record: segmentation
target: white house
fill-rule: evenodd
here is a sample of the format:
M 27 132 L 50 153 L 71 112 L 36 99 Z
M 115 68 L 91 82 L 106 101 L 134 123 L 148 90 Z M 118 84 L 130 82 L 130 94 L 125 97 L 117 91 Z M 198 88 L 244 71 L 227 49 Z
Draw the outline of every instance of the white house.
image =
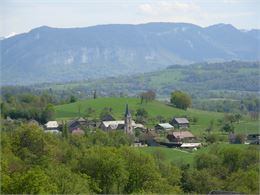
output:
M 59 132 L 58 127 L 59 129 L 59 125 L 57 121 L 48 121 L 44 126 L 45 131 L 48 132 Z

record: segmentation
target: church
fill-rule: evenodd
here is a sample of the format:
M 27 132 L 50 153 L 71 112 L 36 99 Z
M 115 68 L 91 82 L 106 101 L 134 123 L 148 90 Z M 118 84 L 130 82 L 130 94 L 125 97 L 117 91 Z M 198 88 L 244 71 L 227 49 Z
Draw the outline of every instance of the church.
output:
M 134 129 L 139 128 L 144 129 L 144 126 L 141 124 L 136 124 L 134 120 L 133 121 L 132 116 L 129 109 L 128 104 L 126 104 L 125 112 L 124 116 L 124 120 L 120 120 L 106 121 L 102 121 L 100 128 L 104 130 L 104 131 L 117 130 L 125 130 L 123 131 L 127 134 L 132 134 L 134 133 Z

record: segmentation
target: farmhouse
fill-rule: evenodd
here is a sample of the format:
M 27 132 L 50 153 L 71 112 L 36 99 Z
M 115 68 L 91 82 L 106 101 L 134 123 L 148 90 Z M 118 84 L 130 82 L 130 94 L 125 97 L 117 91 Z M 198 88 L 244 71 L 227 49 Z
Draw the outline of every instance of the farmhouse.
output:
M 164 130 L 165 131 L 173 130 L 174 128 L 171 124 L 167 123 L 160 123 L 156 125 L 155 128 L 156 131 Z
M 94 122 L 88 121 L 81 117 L 77 119 L 70 122 L 69 121 L 68 127 L 69 125 L 69 131 L 72 132 L 75 130 L 81 129 L 82 127 L 93 128 L 94 128 L 96 124 Z
M 104 130 L 106 131 L 113 130 L 122 129 L 128 134 L 133 134 L 133 129 L 139 128 L 140 129 L 144 129 L 144 126 L 141 124 L 136 124 L 135 121 L 132 120 L 132 117 L 130 112 L 128 108 L 128 104 L 126 104 L 126 107 L 124 116 L 124 120 L 120 120 L 116 121 L 115 120 L 109 121 L 102 121 L 101 125 L 99 127 Z
M 44 128 L 45 132 L 49 132 L 53 133 L 56 132 L 57 133 L 61 131 L 58 130 L 59 126 L 59 125 L 57 121 L 48 121 L 44 126 Z
M 167 135 L 168 140 L 172 142 L 178 142 L 191 141 L 195 139 L 195 137 L 191 132 L 187 131 L 180 131 L 178 132 L 172 132 Z
M 124 121 L 122 120 L 118 121 L 103 121 L 100 126 L 100 128 L 106 131 L 120 129 L 124 129 Z
M 115 119 L 112 115 L 109 114 L 105 115 L 102 119 L 102 121 L 115 121 Z
M 100 128 L 106 131 L 113 130 L 124 129 L 125 127 L 125 121 L 121 120 L 117 120 L 119 121 L 102 121 L 101 126 L 100 124 Z M 133 119 L 131 124 L 134 129 L 137 128 L 145 129 L 143 128 L 145 127 L 141 124 L 136 124 L 135 121 L 133 121 Z
M 201 143 L 184 143 L 179 147 L 184 148 L 200 148 L 201 147 Z
M 172 125 L 177 127 L 180 128 L 188 128 L 189 126 L 189 122 L 187 118 L 174 118 L 171 122 Z

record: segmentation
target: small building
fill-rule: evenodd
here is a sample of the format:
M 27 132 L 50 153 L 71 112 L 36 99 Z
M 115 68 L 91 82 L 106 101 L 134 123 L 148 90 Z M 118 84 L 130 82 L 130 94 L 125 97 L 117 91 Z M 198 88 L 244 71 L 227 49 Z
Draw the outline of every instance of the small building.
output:
M 87 121 L 83 118 L 81 117 L 77 119 L 70 122 L 69 121 L 68 127 L 70 132 L 73 132 L 75 130 L 80 129 L 81 126 L 85 125 Z
M 192 141 L 196 138 L 195 137 L 191 132 L 187 131 L 179 131 L 177 132 L 172 132 L 167 135 L 167 139 L 171 142 L 177 142 Z
M 181 143 L 183 144 L 179 147 L 184 148 L 188 148 L 186 149 L 192 148 L 190 149 L 196 148 L 200 148 L 201 147 L 201 143 Z
M 126 123 L 122 120 L 120 121 L 103 121 L 100 126 L 100 128 L 106 131 L 120 129 L 124 129 L 124 123 Z
M 44 126 L 45 131 L 52 131 L 56 132 L 59 131 L 59 125 L 57 121 L 48 121 Z
M 115 121 L 115 119 L 112 115 L 109 114 L 105 115 L 102 119 L 102 121 Z
M 159 123 L 161 124 L 158 124 L 155 126 L 155 130 L 158 131 L 162 130 L 165 131 L 173 130 L 174 128 L 171 124 L 167 123 Z
M 187 118 L 174 118 L 171 122 L 172 125 L 177 127 L 178 128 L 182 129 L 183 128 L 188 128 L 189 126 L 189 122 Z
M 251 144 L 255 144 L 259 145 L 260 141 L 260 134 L 258 133 L 254 134 L 248 134 L 246 138 L 246 143 Z
M 70 132 L 74 132 L 72 131 L 77 130 L 84 128 L 83 127 L 91 129 L 91 128 L 95 128 L 96 127 L 96 123 L 93 121 L 89 121 L 81 117 L 77 119 L 69 122 L 68 127 Z
M 123 129 L 122 130 L 125 128 L 125 121 L 121 120 L 117 121 L 102 121 L 102 124 L 101 122 L 100 128 L 106 131 L 113 130 Z M 140 129 L 145 129 L 144 125 L 135 123 L 136 122 L 132 120 L 132 126 L 135 130 L 136 128 Z

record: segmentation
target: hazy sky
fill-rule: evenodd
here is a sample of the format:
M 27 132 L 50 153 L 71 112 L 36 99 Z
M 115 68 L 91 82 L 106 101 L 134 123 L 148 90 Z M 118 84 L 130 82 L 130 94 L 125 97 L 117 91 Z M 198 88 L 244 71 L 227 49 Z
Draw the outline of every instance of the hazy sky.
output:
M 0 0 L 0 36 L 6 36 L 15 33 L 19 33 L 26 32 L 34 28 L 44 25 L 55 27 L 82 27 L 101 24 L 124 23 L 135 24 L 151 22 L 182 22 L 193 23 L 202 26 L 207 26 L 218 23 L 229 23 L 240 29 L 249 29 L 256 28 L 260 29 L 260 0 Z

